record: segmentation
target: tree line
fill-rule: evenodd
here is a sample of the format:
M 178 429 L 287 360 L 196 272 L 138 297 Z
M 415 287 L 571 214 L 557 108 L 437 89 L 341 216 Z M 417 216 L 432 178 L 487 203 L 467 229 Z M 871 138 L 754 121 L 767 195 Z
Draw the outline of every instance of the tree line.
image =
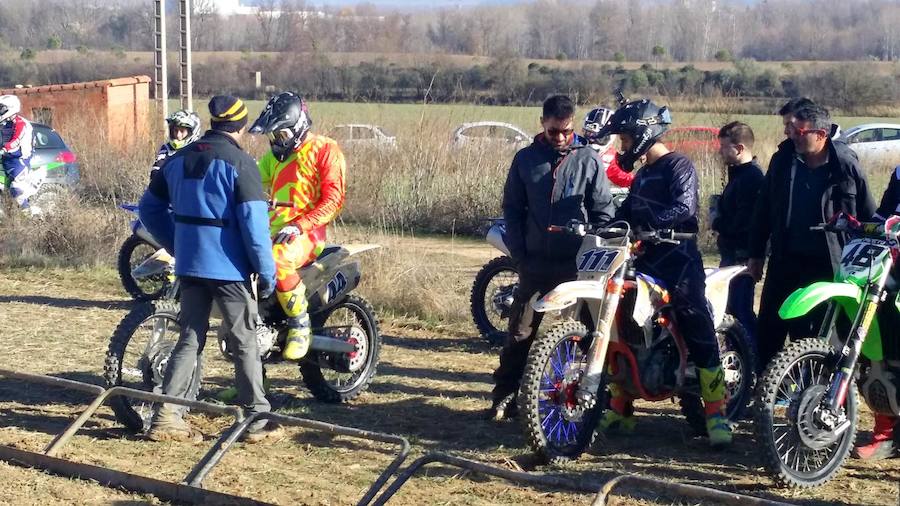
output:
M 226 92 L 250 98 L 264 98 L 276 90 L 299 90 L 313 100 L 384 102 L 415 102 L 470 103 L 508 105 L 537 105 L 552 93 L 566 93 L 583 104 L 609 103 L 615 89 L 631 96 L 647 95 L 686 99 L 698 110 L 723 101 L 731 112 L 770 113 L 775 104 L 785 97 L 806 95 L 828 104 L 844 114 L 879 115 L 896 112 L 895 102 L 900 96 L 896 73 L 876 68 L 872 62 L 852 62 L 815 66 L 768 65 L 750 60 L 739 60 L 720 70 L 700 70 L 692 65 L 664 68 L 648 63 L 629 69 L 617 64 L 585 64 L 577 66 L 563 66 L 522 59 L 512 56 L 495 58 L 484 64 L 461 65 L 436 59 L 419 63 L 401 64 L 381 58 L 354 64 L 338 63 L 324 53 L 285 53 L 268 54 L 214 55 L 193 65 L 194 93 L 203 96 Z M 130 58 L 120 51 L 95 52 L 84 50 L 63 61 L 42 63 L 32 55 L 22 54 L 17 58 L 0 60 L 0 87 L 86 81 L 125 75 L 153 74 L 151 65 Z M 178 93 L 178 79 L 170 79 L 170 96 Z M 254 77 L 255 72 L 261 72 L 263 87 L 257 89 Z M 170 76 L 178 76 L 177 61 L 170 63 Z
M 200 50 L 322 52 L 449 53 L 494 57 L 545 58 L 617 61 L 690 61 L 744 59 L 769 60 L 894 60 L 900 57 L 900 1 L 886 0 L 684 0 L 525 0 L 520 4 L 409 12 L 377 9 L 366 4 L 340 9 L 324 9 L 320 16 L 305 0 L 256 0 L 260 13 L 223 17 L 215 13 L 210 0 L 193 0 L 193 48 Z M 151 50 L 153 25 L 151 0 L 32 0 L 0 3 L 0 43 L 19 50 L 57 48 Z M 169 22 L 170 40 L 177 40 L 177 20 L 173 13 Z

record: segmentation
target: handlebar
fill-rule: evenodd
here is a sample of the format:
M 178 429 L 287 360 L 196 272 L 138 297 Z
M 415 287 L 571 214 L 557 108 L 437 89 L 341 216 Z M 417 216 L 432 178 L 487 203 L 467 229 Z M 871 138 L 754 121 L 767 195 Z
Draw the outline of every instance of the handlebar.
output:
M 847 233 L 852 235 L 863 236 L 883 237 L 889 235 L 885 227 L 885 223 L 873 222 L 845 222 L 825 223 L 809 227 L 809 231 L 821 231 L 831 233 Z
M 555 225 L 550 225 L 547 230 L 550 232 L 563 233 L 569 233 L 574 235 L 583 236 L 590 233 L 605 238 L 624 237 L 628 235 L 631 239 L 654 243 L 661 243 L 678 244 L 682 241 L 691 240 L 695 240 L 698 234 L 694 233 L 677 232 L 671 229 L 665 229 L 645 231 L 634 231 L 629 228 L 617 227 L 610 227 L 598 226 L 574 220 L 565 226 Z

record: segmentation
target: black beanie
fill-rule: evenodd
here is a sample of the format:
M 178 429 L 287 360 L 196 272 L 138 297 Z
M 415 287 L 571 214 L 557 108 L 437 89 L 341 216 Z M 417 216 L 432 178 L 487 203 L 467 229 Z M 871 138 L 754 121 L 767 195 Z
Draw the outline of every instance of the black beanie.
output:
M 223 96 L 219 95 L 211 98 L 209 105 L 209 110 L 211 117 L 211 129 L 234 133 L 239 131 L 248 123 L 248 111 L 246 105 L 238 98 L 231 96 Z

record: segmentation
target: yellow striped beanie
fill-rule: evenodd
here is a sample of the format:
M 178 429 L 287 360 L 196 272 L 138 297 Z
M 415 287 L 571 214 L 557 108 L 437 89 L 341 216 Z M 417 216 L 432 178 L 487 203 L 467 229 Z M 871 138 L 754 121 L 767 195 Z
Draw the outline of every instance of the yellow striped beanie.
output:
M 211 118 L 211 129 L 218 130 L 229 132 L 238 132 L 248 123 L 248 110 L 243 101 L 236 97 L 219 95 L 211 98 L 209 105 L 209 110 Z

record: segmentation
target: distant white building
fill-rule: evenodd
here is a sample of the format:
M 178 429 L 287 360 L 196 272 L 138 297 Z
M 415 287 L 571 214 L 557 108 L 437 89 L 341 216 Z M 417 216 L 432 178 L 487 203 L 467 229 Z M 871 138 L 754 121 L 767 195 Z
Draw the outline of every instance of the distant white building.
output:
M 256 6 L 245 6 L 240 4 L 240 0 L 193 0 L 194 14 L 216 14 L 220 16 L 226 17 L 238 15 L 255 15 L 273 18 L 277 18 L 282 15 L 282 11 L 278 10 L 265 10 Z M 294 13 L 304 18 L 323 18 L 328 17 L 324 11 L 301 11 Z
M 240 4 L 240 0 L 193 0 L 194 12 L 197 14 L 207 14 L 214 13 L 221 16 L 246 15 L 252 15 L 256 13 L 258 8 L 250 6 L 244 6 Z

